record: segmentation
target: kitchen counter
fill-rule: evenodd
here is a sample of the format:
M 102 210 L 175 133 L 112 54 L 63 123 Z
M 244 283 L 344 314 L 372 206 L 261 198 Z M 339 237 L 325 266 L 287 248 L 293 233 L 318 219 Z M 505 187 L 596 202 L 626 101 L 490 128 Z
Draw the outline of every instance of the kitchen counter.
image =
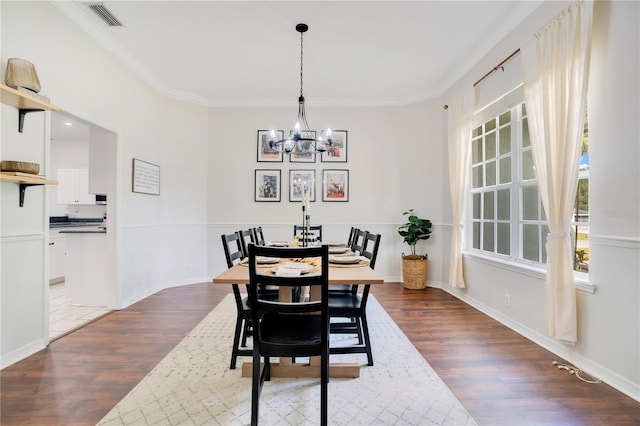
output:
M 75 230 L 62 230 L 58 232 L 61 234 L 106 234 L 106 227 L 99 226 L 99 227 L 89 229 Z
M 50 217 L 50 223 L 49 225 L 50 229 L 63 228 L 67 228 L 99 226 L 103 225 L 104 221 L 102 218 L 70 218 L 66 216 L 60 216 L 56 217 Z
M 74 305 L 91 306 L 104 306 L 108 304 L 111 278 L 107 258 L 108 254 L 106 229 L 98 229 L 97 227 L 92 230 L 70 230 L 56 231 L 64 235 L 66 251 L 65 262 L 65 270 L 66 294 Z

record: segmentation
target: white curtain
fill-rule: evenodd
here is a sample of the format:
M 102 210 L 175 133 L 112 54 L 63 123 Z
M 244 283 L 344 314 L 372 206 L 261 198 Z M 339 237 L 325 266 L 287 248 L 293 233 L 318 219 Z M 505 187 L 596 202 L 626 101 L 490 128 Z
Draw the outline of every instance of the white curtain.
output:
M 470 86 L 460 93 L 449 105 L 448 139 L 449 167 L 449 175 L 452 206 L 453 226 L 451 240 L 449 277 L 449 286 L 465 288 L 463 272 L 462 251 L 464 228 L 464 215 L 465 205 L 468 195 L 471 142 L 471 137 L 473 114 L 474 88 Z
M 548 335 L 567 342 L 577 342 L 577 321 L 576 298 L 573 274 L 573 248 L 570 234 L 572 211 L 574 205 L 578 178 L 578 167 L 583 131 L 589 70 L 593 2 L 581 1 L 572 4 L 521 46 L 524 78 L 524 88 L 531 143 L 541 199 L 547 216 L 550 233 L 547 238 L 546 313 Z

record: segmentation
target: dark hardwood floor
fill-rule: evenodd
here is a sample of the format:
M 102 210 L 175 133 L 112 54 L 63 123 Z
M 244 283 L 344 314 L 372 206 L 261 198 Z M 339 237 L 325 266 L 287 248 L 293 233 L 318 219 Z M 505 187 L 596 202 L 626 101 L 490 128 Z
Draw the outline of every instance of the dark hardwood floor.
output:
M 399 284 L 374 285 L 372 292 L 429 363 L 480 425 L 640 425 L 640 404 L 603 383 L 587 384 L 553 366 L 551 361 L 562 360 L 440 289 L 406 290 Z M 229 292 L 230 288 L 205 283 L 164 290 L 124 310 L 112 313 L 50 344 L 47 349 L 0 371 L 1 425 L 41 424 L 91 425 L 96 423 L 121 399 Z

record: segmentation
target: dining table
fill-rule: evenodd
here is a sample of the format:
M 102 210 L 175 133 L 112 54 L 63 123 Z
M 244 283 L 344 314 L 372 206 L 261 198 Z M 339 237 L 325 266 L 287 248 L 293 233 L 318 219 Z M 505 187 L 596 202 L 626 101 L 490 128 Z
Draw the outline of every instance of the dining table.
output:
M 370 268 L 366 259 L 362 258 L 357 263 L 332 263 L 330 255 L 328 286 L 343 284 L 356 285 L 376 285 L 385 283 L 383 278 Z M 308 362 L 296 362 L 288 358 L 281 359 L 276 363 L 271 363 L 271 377 L 320 377 L 320 357 L 310 357 Z M 216 285 L 245 284 L 250 284 L 248 263 L 245 258 L 244 260 L 227 269 L 212 279 L 212 283 Z M 360 364 L 351 362 L 343 362 L 339 363 L 331 362 L 329 366 L 329 376 L 336 378 L 357 378 L 360 374 Z M 242 366 L 242 377 L 252 377 L 252 362 L 244 362 Z M 292 247 L 292 258 L 295 258 L 295 249 Z M 313 298 L 318 297 L 312 293 L 309 297 Z M 281 298 L 289 297 L 281 294 Z M 265 265 L 266 268 L 274 265 Z

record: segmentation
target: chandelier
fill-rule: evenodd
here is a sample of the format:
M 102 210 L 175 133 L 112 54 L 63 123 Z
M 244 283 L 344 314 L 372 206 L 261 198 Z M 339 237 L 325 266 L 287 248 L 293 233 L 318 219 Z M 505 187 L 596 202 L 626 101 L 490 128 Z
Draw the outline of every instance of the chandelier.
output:
M 332 144 L 331 133 L 331 129 L 322 130 L 320 135 L 316 137 L 316 133 L 310 129 L 307 120 L 305 110 L 305 101 L 303 93 L 303 34 L 309 29 L 306 24 L 301 23 L 296 25 L 296 29 L 300 34 L 300 95 L 298 99 L 298 116 L 293 130 L 291 130 L 287 138 L 278 140 L 276 129 L 271 129 L 269 143 L 271 149 L 281 152 L 290 153 L 292 152 L 299 153 L 323 152 Z

